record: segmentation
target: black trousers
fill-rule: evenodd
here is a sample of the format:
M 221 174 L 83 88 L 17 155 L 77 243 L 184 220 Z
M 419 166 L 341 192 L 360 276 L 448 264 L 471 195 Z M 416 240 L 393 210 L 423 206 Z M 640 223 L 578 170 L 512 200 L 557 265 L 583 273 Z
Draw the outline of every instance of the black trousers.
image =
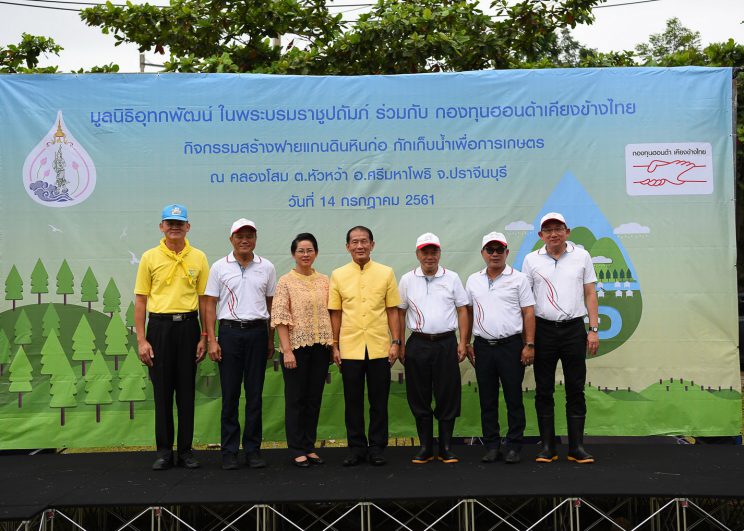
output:
M 477 336 L 474 341 L 476 379 L 477 377 L 481 412 L 481 421 L 485 446 L 496 449 L 501 446 L 498 414 L 499 386 L 502 388 L 507 410 L 508 430 L 504 444 L 508 448 L 520 451 L 523 443 L 523 437 L 526 421 L 522 395 L 522 385 L 525 369 L 521 362 L 521 353 L 523 346 L 522 336 L 518 334 L 510 337 L 504 343 L 492 345 Z
M 342 379 L 344 388 L 345 410 L 345 417 L 348 445 L 352 452 L 360 456 L 382 453 L 388 442 L 388 401 L 390 386 L 391 370 L 387 357 L 374 359 L 369 359 L 367 351 L 364 360 L 355 360 L 343 359 L 342 364 Z M 369 413 L 369 437 L 365 436 L 364 413 L 364 402 L 365 380 L 368 387 Z
M 288 448 L 293 457 L 298 457 L 314 451 L 317 434 L 317 429 L 324 386 L 330 359 L 330 351 L 327 345 L 316 344 L 292 350 L 297 364 L 296 368 L 290 369 L 285 368 L 282 360 L 282 368 L 285 387 L 285 428 Z
M 536 385 L 535 407 L 538 417 L 554 416 L 554 400 L 555 374 L 558 361 L 561 361 L 565 381 L 566 401 L 566 415 L 584 417 L 586 413 L 584 390 L 586 378 L 586 347 L 587 335 L 582 318 L 567 324 L 557 324 L 537 318 L 536 323 L 535 353 L 534 370 Z
M 178 414 L 177 450 L 180 455 L 191 451 L 194 426 L 194 411 L 196 366 L 196 351 L 200 336 L 199 318 L 193 318 L 183 321 L 174 321 L 150 319 L 147 327 L 146 338 L 152 347 L 154 355 L 153 365 L 149 370 L 154 392 L 156 445 L 158 457 L 171 457 L 174 441 L 174 424 L 173 405 L 174 393 Z
M 405 371 L 407 400 L 414 418 L 422 420 L 430 420 L 433 416 L 441 421 L 454 421 L 461 413 L 461 382 L 457 352 L 457 339 L 453 333 L 451 336 L 437 341 L 432 341 L 416 336 L 410 336 L 406 343 Z M 432 392 L 435 400 L 435 407 L 432 411 Z
M 262 441 L 262 396 L 267 359 L 268 331 L 266 326 L 242 329 L 220 326 L 219 342 L 222 354 L 222 360 L 219 365 L 222 395 L 221 424 L 221 445 L 223 453 L 237 454 L 240 444 L 240 428 L 238 408 L 241 395 L 241 383 L 245 391 L 245 423 L 242 439 L 243 448 L 247 454 L 258 451 Z

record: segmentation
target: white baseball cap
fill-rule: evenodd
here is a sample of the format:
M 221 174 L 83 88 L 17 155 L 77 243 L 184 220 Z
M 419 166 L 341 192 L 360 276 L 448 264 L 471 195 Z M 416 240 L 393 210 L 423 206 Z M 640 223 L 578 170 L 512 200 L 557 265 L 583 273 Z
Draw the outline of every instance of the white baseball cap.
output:
M 250 227 L 257 231 L 256 226 L 254 222 L 245 218 L 240 218 L 233 223 L 231 229 L 230 235 L 232 235 L 244 227 Z
M 417 250 L 427 246 L 432 245 L 441 248 L 440 240 L 435 234 L 431 233 L 424 233 L 417 238 L 416 243 L 416 248 Z
M 540 228 L 549 221 L 558 221 L 562 223 L 567 226 L 566 220 L 562 214 L 555 212 L 550 212 L 542 217 L 540 224 Z
M 483 236 L 482 243 L 482 249 L 489 243 L 494 241 L 500 243 L 505 247 L 509 247 L 506 238 L 502 233 L 498 232 L 491 232 Z

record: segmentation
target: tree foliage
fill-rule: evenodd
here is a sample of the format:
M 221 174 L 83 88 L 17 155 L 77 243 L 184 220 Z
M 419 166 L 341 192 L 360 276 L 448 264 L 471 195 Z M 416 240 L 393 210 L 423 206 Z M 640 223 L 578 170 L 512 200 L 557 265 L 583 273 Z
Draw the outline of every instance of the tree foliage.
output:
M 63 303 L 66 304 L 67 299 L 67 295 L 74 293 L 74 276 L 66 260 L 63 260 L 56 276 L 57 292 L 55 293 L 63 295 Z
M 31 35 L 23 32 L 20 43 L 16 44 L 0 45 L 0 73 L 53 73 L 57 72 L 57 66 L 39 67 L 39 61 L 41 56 L 45 56 L 51 54 L 57 56 L 62 49 L 52 38 Z

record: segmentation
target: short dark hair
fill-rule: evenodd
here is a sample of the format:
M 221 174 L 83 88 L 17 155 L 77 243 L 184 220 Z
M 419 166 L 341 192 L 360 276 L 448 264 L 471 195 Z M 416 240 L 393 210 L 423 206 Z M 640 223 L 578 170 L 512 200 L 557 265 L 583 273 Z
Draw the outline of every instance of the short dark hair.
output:
M 358 225 L 353 227 L 347 231 L 346 238 L 346 243 L 349 244 L 350 240 L 350 236 L 351 232 L 356 231 L 354 230 L 366 231 L 368 234 L 370 241 L 373 242 L 374 240 L 372 232 L 368 227 Z
M 309 233 L 300 233 L 292 240 L 291 245 L 291 254 L 295 253 L 298 246 L 299 242 L 304 241 L 310 241 L 313 245 L 315 252 L 319 251 L 317 241 L 313 234 Z

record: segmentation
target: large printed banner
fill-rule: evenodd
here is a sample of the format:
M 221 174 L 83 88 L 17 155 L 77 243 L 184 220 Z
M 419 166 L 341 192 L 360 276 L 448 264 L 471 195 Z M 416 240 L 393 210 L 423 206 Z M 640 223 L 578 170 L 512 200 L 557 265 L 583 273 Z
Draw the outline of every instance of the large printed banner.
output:
M 731 69 L 606 69 L 503 71 L 408 76 L 308 77 L 249 75 L 65 75 L 0 77 L 0 255 L 4 294 L 0 317 L 0 448 L 126 445 L 153 443 L 152 389 L 133 347 L 133 284 L 139 256 L 159 241 L 158 224 L 163 205 L 176 202 L 188 205 L 191 224 L 190 240 L 214 261 L 231 251 L 227 233 L 233 220 L 245 216 L 258 224 L 257 252 L 274 262 L 280 275 L 293 267 L 288 245 L 297 232 L 312 231 L 319 239 L 318 271 L 327 273 L 350 260 L 343 244 L 347 228 L 360 223 L 373 229 L 376 245 L 372 258 L 394 267 L 398 277 L 415 266 L 415 237 L 430 230 L 443 240 L 442 264 L 465 278 L 484 266 L 479 250 L 482 235 L 496 229 L 509 239 L 509 262 L 519 269 L 526 254 L 540 245 L 537 222 L 548 210 L 564 212 L 572 231 L 569 239 L 591 252 L 599 282 L 601 352 L 587 362 L 588 433 L 596 435 L 692 434 L 729 435 L 740 433 L 741 400 L 737 350 Z M 208 360 L 199 366 L 197 381 L 197 442 L 219 442 L 220 389 L 217 366 Z M 283 381 L 277 360 L 267 365 L 264 399 L 264 439 L 283 440 Z M 324 438 L 344 438 L 340 375 L 329 368 L 319 435 Z M 459 435 L 480 435 L 478 389 L 472 366 L 462 363 L 463 413 L 455 428 Z M 403 369 L 396 363 L 390 400 L 391 435 L 411 435 L 415 430 L 406 402 Z M 523 384 L 530 433 L 536 433 L 533 375 L 529 367 Z M 556 377 L 556 406 L 560 432 L 564 394 L 561 373 Z

